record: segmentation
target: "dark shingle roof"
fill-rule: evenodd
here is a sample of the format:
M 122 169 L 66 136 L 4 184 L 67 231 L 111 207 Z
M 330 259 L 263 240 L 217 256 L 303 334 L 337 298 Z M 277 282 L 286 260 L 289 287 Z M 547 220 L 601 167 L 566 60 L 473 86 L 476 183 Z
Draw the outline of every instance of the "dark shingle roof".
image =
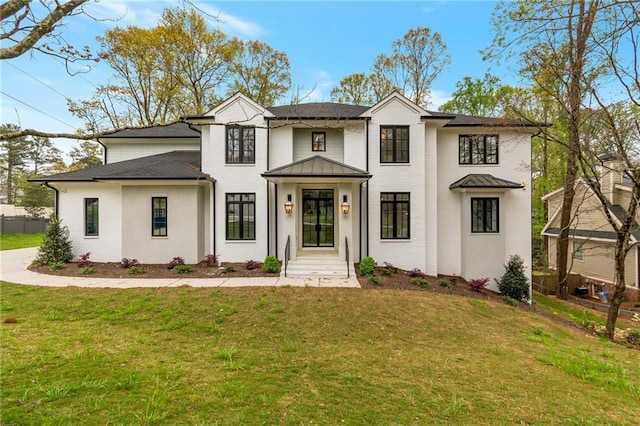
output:
M 443 127 L 532 127 L 547 126 L 541 123 L 535 123 L 524 120 L 515 120 L 503 118 L 495 118 L 474 116 L 459 114 L 446 114 L 438 112 L 429 112 L 435 117 L 445 117 L 443 118 L 454 116 L 454 118 Z
M 268 110 L 274 115 L 276 119 L 360 119 L 360 115 L 371 107 L 365 106 L 324 102 L 322 103 L 312 103 L 289 105 L 269 107 Z
M 100 137 L 107 138 L 200 138 L 200 132 L 189 127 L 188 123 L 172 123 L 174 124 L 134 129 L 126 129 L 103 135 Z
M 525 187 L 521 184 L 495 177 L 489 174 L 469 174 L 450 185 L 449 189 L 476 188 L 496 188 L 515 189 L 521 188 Z
M 212 179 L 210 176 L 200 171 L 200 151 L 174 151 L 166 153 L 108 164 L 74 171 L 39 177 L 31 180 L 37 182 L 89 181 L 104 180 L 161 179 L 176 180 L 199 180 Z
M 616 233 L 612 231 L 583 230 L 577 229 L 571 229 L 569 232 L 570 237 L 586 238 L 587 239 L 591 238 L 595 238 L 611 240 L 616 240 Z M 543 234 L 545 235 L 556 236 L 560 234 L 560 228 L 548 228 Z
M 292 163 L 273 169 L 262 174 L 263 177 L 316 177 L 320 176 L 327 177 L 343 177 L 368 178 L 372 175 L 365 171 L 321 156 L 314 156 L 309 158 Z

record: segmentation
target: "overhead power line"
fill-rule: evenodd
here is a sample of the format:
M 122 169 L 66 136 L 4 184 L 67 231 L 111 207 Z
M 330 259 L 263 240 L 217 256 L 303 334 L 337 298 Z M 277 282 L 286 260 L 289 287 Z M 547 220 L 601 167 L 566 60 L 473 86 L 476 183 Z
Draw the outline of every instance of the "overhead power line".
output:
M 48 113 L 29 104 L 6 93 L 5 92 L 0 90 L 1 94 L 22 104 L 29 108 L 30 108 L 55 120 L 75 130 L 77 128 L 53 116 Z

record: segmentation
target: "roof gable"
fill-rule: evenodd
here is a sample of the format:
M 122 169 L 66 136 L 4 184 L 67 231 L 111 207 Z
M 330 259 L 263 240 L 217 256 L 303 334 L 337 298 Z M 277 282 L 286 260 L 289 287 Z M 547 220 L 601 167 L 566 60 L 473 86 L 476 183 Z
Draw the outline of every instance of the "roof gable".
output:
M 366 178 L 370 177 L 369 173 L 363 170 L 317 155 L 312 157 L 301 160 L 273 169 L 262 174 L 263 177 L 316 177 L 320 176 L 327 177 L 343 177 Z
M 393 104 L 400 104 L 410 111 L 415 114 L 428 116 L 432 114 L 414 103 L 396 91 L 395 91 L 373 106 L 361 114 L 363 115 L 361 116 L 370 117 Z

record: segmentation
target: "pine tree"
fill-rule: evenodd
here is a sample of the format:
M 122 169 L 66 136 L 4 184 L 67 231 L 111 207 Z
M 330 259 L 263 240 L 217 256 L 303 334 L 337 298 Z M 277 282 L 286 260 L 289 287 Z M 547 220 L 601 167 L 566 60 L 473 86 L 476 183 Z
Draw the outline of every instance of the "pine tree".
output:
M 528 280 L 524 272 L 524 261 L 519 255 L 512 255 L 505 266 L 505 272 L 499 280 L 496 280 L 500 293 L 503 295 L 519 301 L 527 302 L 530 298 L 530 288 Z
M 61 220 L 54 215 L 52 215 L 48 226 L 43 237 L 43 241 L 41 246 L 38 251 L 38 255 L 34 262 L 41 265 L 48 265 L 52 263 L 66 263 L 71 261 L 73 257 L 72 248 L 72 244 L 69 238 L 69 229 L 65 226 L 61 225 Z

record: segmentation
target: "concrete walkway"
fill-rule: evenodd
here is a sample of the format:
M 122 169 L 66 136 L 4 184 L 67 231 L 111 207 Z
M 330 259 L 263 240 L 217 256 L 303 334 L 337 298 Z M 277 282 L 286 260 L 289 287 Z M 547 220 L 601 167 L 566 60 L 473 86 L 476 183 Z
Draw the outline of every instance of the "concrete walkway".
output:
M 27 269 L 37 254 L 37 248 L 20 249 L 0 251 L 0 279 L 11 283 L 55 287 L 65 287 L 69 286 L 95 288 L 178 287 L 182 286 L 201 287 L 247 287 L 270 286 L 321 287 L 343 287 L 360 288 L 359 283 L 355 277 L 347 278 L 302 277 L 291 278 L 269 277 L 235 278 L 191 278 L 185 277 L 166 279 L 127 278 L 117 278 L 67 277 L 35 273 Z

